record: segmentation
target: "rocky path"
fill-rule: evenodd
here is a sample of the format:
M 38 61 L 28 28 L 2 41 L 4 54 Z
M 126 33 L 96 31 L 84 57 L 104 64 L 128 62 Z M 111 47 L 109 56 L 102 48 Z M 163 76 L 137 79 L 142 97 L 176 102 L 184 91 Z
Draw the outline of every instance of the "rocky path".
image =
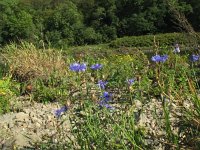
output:
M 58 119 L 55 115 L 55 110 L 60 108 L 61 106 L 57 103 L 44 104 L 40 103 L 32 102 L 25 100 L 19 101 L 21 100 L 17 100 L 17 103 L 14 104 L 13 107 L 18 108 L 18 112 L 13 112 L 5 114 L 1 116 L 0 117 L 0 149 L 12 149 L 12 147 L 16 147 L 20 148 L 27 147 L 31 147 L 31 143 L 44 141 L 43 137 L 51 137 L 54 142 L 58 142 L 58 138 L 62 138 L 61 135 L 64 134 L 69 134 L 70 128 L 69 117 L 67 113 L 65 113 L 59 118 Z M 58 133 L 58 128 L 62 128 L 63 133 Z

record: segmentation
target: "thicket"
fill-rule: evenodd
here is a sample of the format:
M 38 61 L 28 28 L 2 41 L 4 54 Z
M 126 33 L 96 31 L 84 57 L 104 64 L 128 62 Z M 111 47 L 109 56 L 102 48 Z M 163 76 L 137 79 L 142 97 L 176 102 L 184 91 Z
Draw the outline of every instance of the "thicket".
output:
M 177 32 L 185 29 L 179 27 L 171 14 L 168 3 L 170 2 L 177 11 L 185 15 L 196 31 L 200 30 L 198 23 L 200 20 L 200 6 L 196 0 L 171 0 L 169 1 L 157 0 L 82 0 L 0 0 L 0 46 L 12 42 L 17 42 L 21 40 L 25 40 L 36 44 L 41 47 L 46 44 L 58 47 L 73 45 L 96 44 L 104 42 L 108 42 L 117 38 L 118 37 L 138 35 L 172 32 Z
M 166 33 L 164 34 L 151 35 L 137 36 L 128 36 L 116 39 L 111 42 L 110 42 L 109 46 L 114 48 L 127 47 L 153 47 L 155 43 L 156 44 L 159 46 L 163 47 L 164 46 L 174 46 L 175 43 L 177 43 L 181 44 L 185 46 L 195 44 L 192 46 L 197 46 L 196 44 L 200 43 L 198 42 L 200 41 L 191 40 L 192 36 L 188 38 L 189 35 L 188 34 L 180 33 Z

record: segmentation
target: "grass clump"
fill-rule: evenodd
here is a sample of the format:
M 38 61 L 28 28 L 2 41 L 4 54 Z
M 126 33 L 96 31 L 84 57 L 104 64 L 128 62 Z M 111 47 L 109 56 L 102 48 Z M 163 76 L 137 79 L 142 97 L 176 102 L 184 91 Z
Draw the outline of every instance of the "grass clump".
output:
M 13 44 L 7 45 L 7 46 L 3 48 L 3 53 L 2 55 L 4 59 L 5 64 L 8 66 L 8 71 L 12 78 L 20 82 L 21 87 L 20 88 L 20 92 L 22 95 L 27 94 L 33 93 L 36 94 L 32 97 L 37 97 L 37 99 L 42 98 L 45 96 L 40 96 L 41 92 L 47 97 L 49 97 L 48 94 L 52 95 L 53 94 L 52 89 L 50 85 L 52 81 L 51 78 L 53 78 L 55 84 L 59 84 L 60 78 L 61 78 L 66 75 L 66 62 L 63 57 L 61 51 L 50 49 L 38 49 L 31 43 L 21 42 L 21 44 L 19 45 Z M 48 92 L 49 93 L 44 93 L 46 88 Z M 48 99 L 54 99 L 54 98 L 45 98 Z
M 52 49 L 37 49 L 33 44 L 24 42 L 20 42 L 22 43 L 19 45 L 13 44 L 9 45 L 4 48 L 4 53 L 3 55 L 7 62 L 9 66 L 9 71 L 13 77 L 14 77 L 20 81 L 27 81 L 40 78 L 41 79 L 48 79 L 52 74 L 56 74 L 59 76 L 61 76 L 65 74 L 64 69 L 66 66 L 66 64 L 64 60 L 60 51 L 56 51 Z

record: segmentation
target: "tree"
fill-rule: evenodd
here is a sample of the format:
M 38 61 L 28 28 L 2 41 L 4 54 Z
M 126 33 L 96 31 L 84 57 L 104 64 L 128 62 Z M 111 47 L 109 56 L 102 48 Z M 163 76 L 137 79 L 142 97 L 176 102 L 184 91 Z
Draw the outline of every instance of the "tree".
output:
M 185 31 L 189 33 L 193 33 L 194 31 L 193 27 L 192 26 L 188 21 L 185 15 L 187 11 L 191 12 L 192 8 L 184 2 L 185 3 L 181 3 L 177 1 L 179 0 L 167 0 L 165 1 L 169 11 L 168 12 L 170 15 L 171 19 L 172 19 L 174 24 L 178 27 L 180 28 L 178 29 Z
M 189 21 L 191 22 L 193 26 L 196 31 L 200 31 L 200 23 L 199 25 L 200 19 L 200 2 L 197 0 L 185 0 L 187 4 L 191 6 L 192 10 L 192 12 L 191 10 L 189 14 L 186 14 L 186 17 L 187 15 Z
M 44 42 L 53 44 L 54 46 L 71 45 L 94 44 L 104 42 L 108 42 L 118 37 L 135 35 L 152 34 L 164 32 L 186 31 L 186 25 L 188 30 L 192 31 L 193 25 L 195 30 L 200 30 L 199 22 L 200 20 L 200 3 L 195 0 L 0 0 L 0 44 L 5 44 L 11 41 L 17 41 L 21 39 L 26 40 L 30 40 L 38 44 L 41 40 Z M 182 19 L 178 18 L 174 16 L 182 16 Z
M 118 1 L 117 2 L 117 17 L 118 15 L 120 21 L 118 29 L 118 34 L 119 36 L 128 35 L 137 35 L 153 33 L 164 31 L 162 30 L 166 25 L 166 24 L 164 20 L 167 10 L 165 4 L 162 0 L 120 0 Z
M 54 43 L 54 44 L 62 42 L 63 39 L 65 41 L 67 45 L 72 45 L 76 43 L 74 35 L 77 29 L 78 30 L 82 25 L 83 27 L 83 17 L 79 12 L 76 6 L 76 5 L 69 1 L 64 2 L 66 3 L 60 3 L 56 4 L 54 9 L 50 9 L 45 13 L 47 17 L 45 18 L 44 25 L 44 33 L 47 41 Z
M 102 36 L 102 41 L 106 42 L 116 38 L 117 36 L 117 32 L 118 18 L 116 15 L 116 0 L 100 0 L 102 1 L 96 0 L 82 0 L 77 2 L 77 5 L 80 9 L 83 14 L 84 18 L 84 22 L 86 26 L 93 28 L 98 35 L 101 34 Z
M 30 40 L 34 38 L 34 34 L 35 27 L 33 22 L 32 17 L 29 13 L 22 9 L 21 9 L 18 7 L 19 1 L 15 0 L 7 1 L 8 0 L 3 0 L 1 1 L 0 2 L 0 43 L 2 44 L 6 43 L 10 41 L 15 41 L 19 39 L 28 39 Z

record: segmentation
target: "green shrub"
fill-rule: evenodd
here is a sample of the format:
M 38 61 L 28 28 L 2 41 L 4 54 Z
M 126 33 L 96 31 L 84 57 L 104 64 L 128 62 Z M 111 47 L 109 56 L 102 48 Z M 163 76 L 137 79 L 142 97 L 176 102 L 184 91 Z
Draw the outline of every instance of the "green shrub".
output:
M 9 112 L 10 106 L 9 98 L 5 96 L 0 96 L 0 114 L 5 114 L 3 113 Z
M 190 43 L 191 42 L 187 36 L 185 34 L 181 33 L 168 33 L 164 34 L 151 35 L 139 36 L 134 36 L 119 38 L 113 41 L 109 44 L 109 46 L 114 48 L 125 47 L 150 47 L 154 46 L 154 37 L 157 44 L 159 44 L 159 46 L 170 46 L 174 44 L 174 43 L 178 43 L 186 45 Z
M 42 79 L 37 79 L 36 81 L 32 83 L 34 88 L 34 90 L 32 92 L 33 97 L 35 101 L 42 102 L 51 102 L 60 101 L 58 102 L 64 101 L 69 97 L 67 97 L 69 94 L 69 89 L 68 85 L 65 80 L 64 78 L 60 79 L 57 78 L 52 76 L 53 77 L 49 77 L 49 79 L 45 81 L 41 80 Z
M 19 95 L 19 84 L 17 84 L 11 81 L 11 77 L 5 77 L 2 79 L 0 79 L 0 114 L 2 114 L 10 111 L 10 99 L 16 95 Z
M 83 37 L 82 38 L 84 39 L 84 43 L 87 44 L 96 43 L 100 43 L 101 42 L 101 38 L 102 38 L 100 34 L 95 32 L 96 31 L 92 28 L 86 28 L 83 32 L 83 36 L 82 34 Z

